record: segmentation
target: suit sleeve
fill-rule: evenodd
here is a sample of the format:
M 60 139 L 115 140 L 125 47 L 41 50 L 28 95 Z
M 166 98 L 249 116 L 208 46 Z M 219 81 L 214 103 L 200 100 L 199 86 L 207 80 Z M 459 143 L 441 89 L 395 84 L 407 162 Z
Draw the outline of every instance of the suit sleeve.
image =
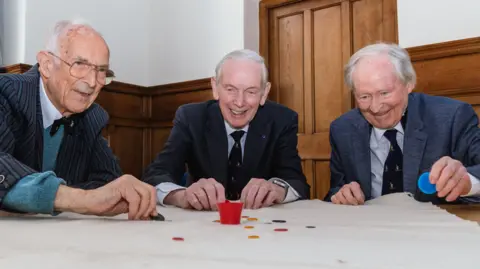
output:
M 287 182 L 299 195 L 301 199 L 310 199 L 310 188 L 302 171 L 301 162 L 297 149 L 298 139 L 297 135 L 298 131 L 298 115 L 295 113 L 286 129 L 280 134 L 274 157 L 273 165 L 274 165 L 273 173 L 274 177 L 277 177 Z
M 480 133 L 478 117 L 472 107 L 468 104 L 464 104 L 458 108 L 453 121 L 452 132 L 453 142 L 452 140 L 453 150 L 452 148 L 454 158 L 461 161 L 467 169 L 468 173 L 479 179 L 480 177 Z M 459 199 L 470 201 L 468 202 L 473 202 L 472 199 L 476 202 L 480 202 L 480 197 L 463 197 Z
M 331 175 L 330 176 L 330 189 L 324 199 L 326 201 L 331 202 L 331 197 L 340 190 L 340 189 L 345 183 L 345 175 L 344 171 L 338 150 L 337 146 L 337 142 L 335 139 L 335 133 L 334 126 L 335 125 L 331 124 L 329 138 L 331 147 L 330 170 Z
M 172 129 L 162 151 L 157 155 L 155 159 L 146 169 L 143 176 L 143 180 L 147 183 L 156 186 L 162 183 L 169 182 L 179 184 L 182 177 L 185 171 L 185 165 L 187 154 L 192 142 L 192 139 L 189 133 L 187 119 L 185 114 L 184 107 L 180 107 L 177 111 L 174 120 Z
M 113 153 L 104 137 L 99 133 L 96 138 L 92 146 L 89 170 L 88 180 L 71 186 L 83 189 L 93 189 L 101 187 L 107 184 L 122 175 L 122 172 L 116 157 Z
M 7 103 L 5 99 L 0 97 L 0 201 L 2 201 L 5 196 L 13 185 L 14 185 L 21 179 L 36 172 L 35 170 L 15 159 L 12 155 L 14 151 L 15 138 L 9 126 L 11 125 L 14 116 L 9 104 Z M 11 82 L 6 79 L 2 80 L 0 78 L 0 89 L 5 89 L 8 87 L 12 87 Z M 13 90 L 3 90 L 0 92 L 16 92 Z

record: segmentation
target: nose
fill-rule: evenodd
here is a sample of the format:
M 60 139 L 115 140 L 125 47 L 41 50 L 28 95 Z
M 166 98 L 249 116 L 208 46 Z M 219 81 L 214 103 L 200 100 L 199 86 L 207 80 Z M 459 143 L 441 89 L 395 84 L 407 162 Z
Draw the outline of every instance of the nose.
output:
M 375 114 L 379 112 L 381 110 L 382 104 L 381 102 L 376 99 L 378 98 L 372 98 L 372 100 L 370 106 L 370 111 Z
M 242 107 L 244 102 L 244 96 L 243 91 L 239 91 L 237 95 L 235 96 L 234 103 L 237 107 Z
M 84 78 L 85 82 L 90 86 L 88 87 L 94 88 L 96 87 L 97 81 L 97 71 L 95 69 L 91 69 L 89 73 Z

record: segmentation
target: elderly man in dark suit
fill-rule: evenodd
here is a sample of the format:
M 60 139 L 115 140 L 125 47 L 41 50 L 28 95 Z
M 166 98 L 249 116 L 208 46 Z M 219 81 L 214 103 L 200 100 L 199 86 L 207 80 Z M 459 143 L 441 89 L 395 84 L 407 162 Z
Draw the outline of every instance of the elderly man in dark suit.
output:
M 278 203 L 283 203 L 309 197 L 309 187 L 303 174 L 297 148 L 297 138 L 298 122 L 297 113 L 279 104 L 267 101 L 270 85 L 267 79 L 267 71 L 263 58 L 253 51 L 239 50 L 227 54 L 217 66 L 215 76 L 211 81 L 215 100 L 200 103 L 183 105 L 177 110 L 174 122 L 174 126 L 163 150 L 145 172 L 144 181 L 157 186 L 158 201 L 162 204 L 173 205 L 184 208 L 193 208 L 199 210 L 215 210 L 218 203 L 226 199 L 243 201 L 246 208 L 254 209 Z M 189 176 L 187 189 L 178 185 L 184 170 L 187 163 Z
M 478 201 L 480 193 L 480 134 L 477 115 L 470 105 L 449 98 L 432 96 L 412 92 L 415 86 L 416 75 L 407 52 L 399 46 L 379 43 L 365 47 L 354 54 L 345 69 L 345 81 L 353 92 L 358 108 L 351 110 L 334 121 L 330 128 L 331 156 L 331 188 L 325 199 L 337 204 L 358 205 L 369 199 L 396 192 L 411 192 L 419 201 L 429 201 L 434 203 Z M 436 193 L 429 195 L 424 194 L 417 190 L 417 180 L 422 172 L 430 172 L 429 181 L 436 185 Z
M 24 74 L 1 75 L 0 80 L 0 192 L 1 209 L 24 213 L 38 213 L 53 214 L 57 212 L 66 211 L 96 215 L 113 215 L 128 212 L 130 219 L 145 219 L 156 215 L 156 194 L 154 188 L 129 175 L 121 176 L 121 171 L 112 152 L 100 132 L 107 125 L 108 115 L 101 107 L 93 103 L 102 87 L 110 82 L 112 73 L 109 69 L 109 49 L 101 35 L 88 25 L 63 21 L 58 23 L 45 51 L 40 51 L 37 55 L 38 64 Z

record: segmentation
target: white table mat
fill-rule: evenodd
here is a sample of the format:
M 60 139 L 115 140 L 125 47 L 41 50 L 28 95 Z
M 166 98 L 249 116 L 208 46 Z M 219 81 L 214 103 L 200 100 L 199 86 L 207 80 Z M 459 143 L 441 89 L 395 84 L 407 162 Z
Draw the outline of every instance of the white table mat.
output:
M 480 226 L 475 222 L 465 221 L 429 203 L 419 203 L 406 194 L 393 194 L 370 201 L 364 206 L 347 206 L 335 205 L 317 200 L 303 201 L 257 210 L 244 210 L 243 215 L 258 218 L 256 222 L 244 220 L 242 225 L 222 225 L 213 221 L 219 219 L 218 212 L 199 212 L 158 206 L 158 210 L 170 221 L 126 221 L 126 215 L 109 218 L 88 217 L 72 214 L 64 214 L 54 217 L 45 216 L 7 217 L 0 218 L 0 268 L 55 269 L 86 268 L 90 269 L 103 268 L 220 268 L 224 269 L 245 268 L 353 268 L 357 269 L 390 268 L 436 268 L 480 268 Z M 286 223 L 265 224 L 273 219 L 286 221 Z M 287 228 L 288 232 L 275 232 L 274 228 Z M 184 241 L 173 241 L 172 237 L 183 237 Z M 259 239 L 249 239 L 248 235 L 258 235 Z M 244 229 L 246 225 L 254 226 L 254 229 Z M 317 228 L 305 228 L 313 225 Z

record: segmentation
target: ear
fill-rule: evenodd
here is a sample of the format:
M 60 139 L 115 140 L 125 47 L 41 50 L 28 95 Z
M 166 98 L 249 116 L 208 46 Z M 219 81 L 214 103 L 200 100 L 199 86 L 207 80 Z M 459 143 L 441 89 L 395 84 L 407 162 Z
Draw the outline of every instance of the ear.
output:
M 415 85 L 411 83 L 410 82 L 407 86 L 407 89 L 408 93 L 411 93 L 415 87 Z
M 268 97 L 269 92 L 271 87 L 271 83 L 269 82 L 268 81 L 263 92 L 263 94 L 260 101 L 260 105 L 264 105 Z
M 217 84 L 215 77 L 212 77 L 211 80 L 211 84 L 213 96 L 215 100 L 218 100 L 219 99 L 219 95 L 218 91 Z
M 49 78 L 51 76 L 54 66 L 51 55 L 47 54 L 49 53 L 45 51 L 39 51 L 37 55 L 37 61 L 39 64 L 39 71 L 43 77 Z

